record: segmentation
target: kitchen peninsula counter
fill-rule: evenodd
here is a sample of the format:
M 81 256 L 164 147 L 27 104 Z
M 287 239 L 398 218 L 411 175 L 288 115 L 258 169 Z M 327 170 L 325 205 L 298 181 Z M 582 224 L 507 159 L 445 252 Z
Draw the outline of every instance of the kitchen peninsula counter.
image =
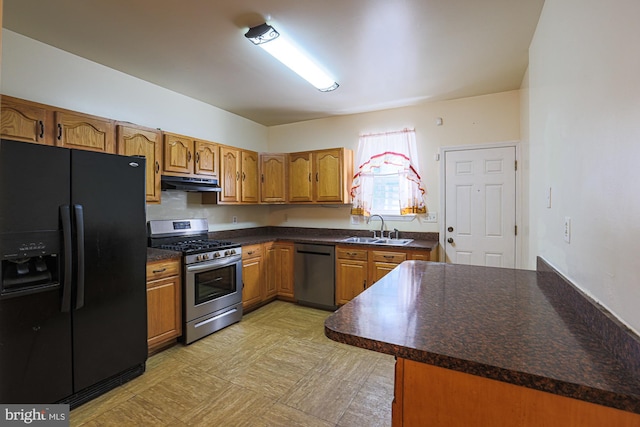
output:
M 468 400 L 481 396 L 493 384 L 548 397 L 561 397 L 563 406 L 572 401 L 631 418 L 629 425 L 640 425 L 640 358 L 640 341 L 609 314 L 575 289 L 543 261 L 539 260 L 538 271 L 530 271 L 458 265 L 417 261 L 407 261 L 329 317 L 325 323 L 325 334 L 335 341 L 395 356 L 404 365 L 396 367 L 396 398 L 394 402 L 394 426 L 402 425 L 402 414 L 408 407 L 407 384 L 399 388 L 404 369 L 413 364 L 418 368 L 435 369 L 426 376 L 426 384 L 435 381 L 435 374 L 462 375 L 466 379 L 485 381 Z M 446 420 L 432 425 L 448 425 L 459 413 L 479 417 L 472 407 L 458 410 L 448 407 Z M 540 408 L 554 408 L 545 400 L 534 408 L 537 422 Z M 500 398 L 497 411 L 504 411 L 508 403 Z M 433 399 L 422 394 L 422 407 Z M 460 399 L 447 399 L 447 406 L 464 400 Z M 612 417 L 608 412 L 604 417 L 611 426 Z M 444 389 L 429 390 L 434 397 Z M 504 392 L 511 397 L 513 389 Z M 465 381 L 464 391 L 470 387 Z

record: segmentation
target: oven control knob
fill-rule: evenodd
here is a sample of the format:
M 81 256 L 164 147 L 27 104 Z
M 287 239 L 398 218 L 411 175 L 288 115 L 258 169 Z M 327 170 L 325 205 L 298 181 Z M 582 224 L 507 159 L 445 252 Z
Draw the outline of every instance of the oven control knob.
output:
M 229 252 L 230 255 L 235 255 L 236 253 L 235 249 L 230 249 Z
M 218 252 L 215 252 L 213 255 L 214 258 L 217 258 L 221 256 L 222 255 Z
M 205 254 L 202 256 L 204 260 L 208 260 L 209 258 L 209 254 Z
M 201 261 L 202 259 L 201 255 L 196 255 L 196 261 Z

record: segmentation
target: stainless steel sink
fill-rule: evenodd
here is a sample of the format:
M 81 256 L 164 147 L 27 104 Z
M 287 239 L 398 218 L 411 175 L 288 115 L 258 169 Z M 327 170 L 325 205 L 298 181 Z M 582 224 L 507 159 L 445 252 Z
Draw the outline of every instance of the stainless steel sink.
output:
M 413 241 L 413 239 L 399 239 L 388 238 L 384 239 L 379 239 L 373 242 L 373 244 L 380 245 L 386 245 L 403 246 Z
M 358 236 L 354 236 L 341 240 L 342 242 L 353 243 L 369 244 L 374 245 L 399 246 L 403 246 L 413 241 L 413 239 L 402 239 L 384 238 L 362 237 Z
M 369 244 L 373 243 L 378 240 L 381 240 L 378 238 L 369 237 L 365 237 L 353 236 L 355 237 L 351 237 L 341 240 L 342 242 L 355 243 L 360 243 Z

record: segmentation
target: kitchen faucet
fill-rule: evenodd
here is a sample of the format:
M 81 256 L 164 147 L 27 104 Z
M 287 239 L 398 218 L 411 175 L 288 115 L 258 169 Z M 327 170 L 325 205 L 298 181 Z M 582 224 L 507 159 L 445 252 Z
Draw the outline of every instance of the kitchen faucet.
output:
M 380 236 L 380 238 L 384 238 L 384 220 L 382 216 L 377 214 L 373 215 L 372 215 L 367 218 L 367 224 L 370 222 L 371 218 L 375 217 L 379 217 L 381 221 Z M 373 237 L 376 238 L 376 231 L 374 230 L 372 230 L 373 234 Z

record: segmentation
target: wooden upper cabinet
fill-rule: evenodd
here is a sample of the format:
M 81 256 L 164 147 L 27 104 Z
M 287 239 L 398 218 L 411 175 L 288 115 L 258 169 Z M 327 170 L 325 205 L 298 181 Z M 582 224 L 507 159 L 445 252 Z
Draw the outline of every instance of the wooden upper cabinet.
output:
M 294 153 L 289 154 L 289 202 L 343 203 L 349 203 L 349 189 L 353 173 L 353 150 L 338 148 L 318 151 Z
M 240 152 L 239 150 L 232 147 L 222 146 L 220 149 L 221 164 L 220 183 L 222 190 L 219 197 L 219 202 L 228 202 L 235 203 L 240 202 L 240 171 L 241 167 Z
M 219 198 L 219 203 L 259 203 L 259 198 L 258 174 L 259 160 L 259 156 L 257 152 L 241 150 L 228 146 L 220 146 L 220 185 L 222 188 Z
M 195 167 L 194 172 L 199 175 L 207 175 L 213 177 L 218 177 L 219 151 L 218 144 L 200 140 L 195 140 Z
M 286 194 L 287 186 L 287 154 L 282 154 L 262 153 L 260 156 L 260 186 L 261 202 L 266 203 L 285 203 L 287 200 Z
M 27 101 L 2 95 L 1 105 L 1 118 L 0 131 L 2 138 L 19 141 L 49 145 L 54 145 L 53 136 L 53 117 L 51 112 L 41 105 Z
M 320 202 L 341 202 L 344 198 L 345 187 L 343 184 L 345 180 L 343 164 L 344 160 L 343 153 L 343 149 L 333 149 L 314 152 L 314 159 L 313 172 L 315 181 L 314 192 L 314 200 Z
M 164 148 L 163 174 L 177 176 L 205 176 L 208 178 L 214 178 L 218 176 L 219 154 L 219 145 L 216 143 L 197 139 L 187 136 L 166 132 L 164 134 L 163 146 Z
M 312 185 L 312 173 L 311 152 L 289 153 L 289 202 L 310 202 L 313 200 Z
M 259 203 L 259 187 L 258 183 L 259 169 L 259 154 L 256 152 L 243 150 L 241 153 L 241 201 L 247 203 Z
M 164 152 L 163 171 L 170 174 L 191 174 L 193 170 L 193 154 L 194 140 L 190 137 L 165 132 L 163 144 L 164 148 Z
M 147 128 L 128 123 L 119 123 L 116 128 L 117 140 L 117 153 L 122 155 L 133 156 L 143 156 L 146 160 L 146 201 L 149 203 L 160 203 L 161 197 L 161 181 L 160 168 L 162 152 L 162 134 L 159 130 Z
M 65 111 L 55 111 L 54 114 L 56 126 L 56 145 L 69 148 L 116 154 L 115 133 L 115 125 L 113 120 L 103 118 L 75 112 Z

